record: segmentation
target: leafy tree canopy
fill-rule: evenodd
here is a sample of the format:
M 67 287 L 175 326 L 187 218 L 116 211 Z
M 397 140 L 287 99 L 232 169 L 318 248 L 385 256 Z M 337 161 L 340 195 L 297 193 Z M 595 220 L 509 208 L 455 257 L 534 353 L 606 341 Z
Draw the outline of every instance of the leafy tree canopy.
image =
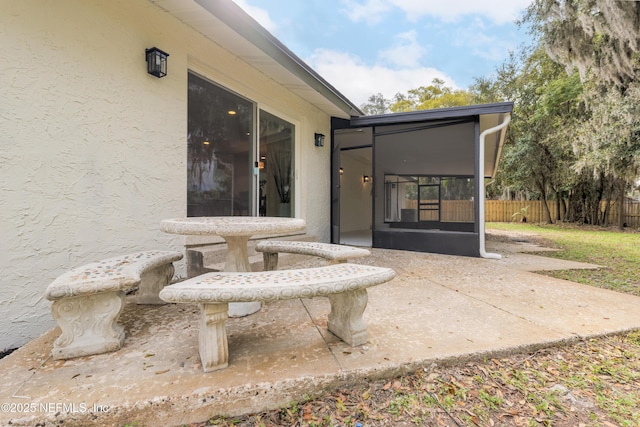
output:
M 361 105 L 361 109 L 368 115 L 373 115 L 384 114 L 392 112 L 403 112 L 434 109 L 469 105 L 475 103 L 475 98 L 471 91 L 456 89 L 446 86 L 443 80 L 437 78 L 432 80 L 431 84 L 407 91 L 407 93 L 397 93 L 392 100 L 386 99 L 382 93 L 378 93 L 370 96 L 367 103 Z
M 379 93 L 372 95 L 368 98 L 368 102 L 360 106 L 362 110 L 366 115 L 376 115 L 385 114 L 389 112 L 389 107 L 390 101 L 384 97 L 383 93 Z
M 584 80 L 588 78 L 588 73 L 592 72 L 605 81 L 624 87 L 637 79 L 640 68 L 640 1 L 593 0 L 535 0 L 529 7 L 523 20 L 531 24 L 534 32 L 541 36 L 549 54 L 553 59 L 567 67 L 569 73 L 575 66 Z
M 473 98 L 470 91 L 455 89 L 445 86 L 445 82 L 442 79 L 434 78 L 430 85 L 409 90 L 406 95 L 399 93 L 395 95 L 393 102 L 389 107 L 392 112 L 404 112 L 422 110 L 426 110 L 459 106 L 470 105 Z

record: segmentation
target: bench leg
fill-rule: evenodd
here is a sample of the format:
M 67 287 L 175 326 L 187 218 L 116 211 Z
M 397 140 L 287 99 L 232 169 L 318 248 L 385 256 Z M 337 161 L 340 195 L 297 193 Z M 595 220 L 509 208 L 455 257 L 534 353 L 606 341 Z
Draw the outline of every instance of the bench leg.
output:
M 328 296 L 331 306 L 331 311 L 328 318 L 328 330 L 352 346 L 358 346 L 367 343 L 367 336 L 366 325 L 363 319 L 363 314 L 368 301 L 368 296 L 366 288 L 353 291 L 345 292 Z
M 263 265 L 264 265 L 263 269 L 266 271 L 273 271 L 277 270 L 278 258 L 278 253 L 271 253 L 263 252 Z
M 204 273 L 204 257 L 202 252 L 195 250 L 186 250 L 187 277 L 187 278 L 191 278 L 195 277 Z
M 210 372 L 228 367 L 228 346 L 226 330 L 226 323 L 228 316 L 228 303 L 222 303 L 220 304 L 200 304 L 201 312 L 199 335 L 199 352 L 204 372 Z
M 165 286 L 169 284 L 174 274 L 175 269 L 172 263 L 170 263 L 148 271 L 141 276 L 141 280 L 135 301 L 138 304 L 153 304 L 158 305 L 165 304 L 167 303 L 159 298 L 159 293 Z
M 117 320 L 124 306 L 124 292 L 119 291 L 83 296 L 66 298 L 54 301 L 51 308 L 53 317 L 63 332 L 54 343 L 52 354 L 55 360 L 66 359 L 115 351 L 122 347 L 125 336 L 124 329 L 121 325 L 117 324 Z

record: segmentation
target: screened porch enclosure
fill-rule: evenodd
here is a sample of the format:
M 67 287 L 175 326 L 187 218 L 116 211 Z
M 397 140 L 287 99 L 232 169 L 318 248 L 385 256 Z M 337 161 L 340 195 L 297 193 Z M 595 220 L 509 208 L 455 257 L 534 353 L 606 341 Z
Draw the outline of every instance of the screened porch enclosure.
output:
M 384 207 L 375 220 L 375 229 L 396 228 L 465 231 L 474 232 L 474 122 L 463 120 L 413 126 L 391 126 L 377 130 L 375 141 L 375 169 L 384 184 L 384 193 L 382 200 Z
M 377 247 L 470 255 L 477 252 L 477 231 L 475 225 L 475 120 L 470 117 L 456 120 L 447 120 L 430 123 L 407 124 L 376 127 L 374 133 L 374 182 L 381 183 L 375 187 L 374 207 L 373 246 Z
M 502 123 L 511 112 L 513 103 L 502 103 L 477 106 L 353 118 L 349 121 L 334 121 L 333 147 L 334 193 L 332 199 L 340 207 L 332 210 L 332 242 L 351 243 L 343 237 L 352 231 L 354 222 L 360 224 L 360 233 L 367 232 L 371 237 L 371 247 L 471 256 L 481 256 L 482 211 L 479 204 L 480 192 L 484 192 L 484 180 L 494 176 L 505 132 L 490 133 L 491 129 Z M 371 205 L 370 221 L 360 212 L 355 219 L 350 213 L 357 210 L 353 208 L 354 200 Z M 370 154 L 366 161 L 360 155 L 356 177 L 351 172 L 356 152 Z M 366 169 L 369 177 L 364 176 L 361 171 Z M 354 185 L 356 178 L 361 184 Z

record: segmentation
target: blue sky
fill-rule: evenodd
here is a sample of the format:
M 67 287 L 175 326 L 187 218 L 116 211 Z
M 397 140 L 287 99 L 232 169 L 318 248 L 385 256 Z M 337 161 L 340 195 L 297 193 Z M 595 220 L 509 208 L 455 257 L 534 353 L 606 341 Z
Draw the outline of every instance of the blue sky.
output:
M 380 92 L 389 99 L 396 93 L 429 84 L 436 77 L 444 80 L 449 87 L 466 88 L 478 77 L 492 74 L 519 45 L 530 42 L 528 34 L 514 23 L 532 0 L 233 0 L 330 83 L 357 105 L 365 103 L 370 95 Z

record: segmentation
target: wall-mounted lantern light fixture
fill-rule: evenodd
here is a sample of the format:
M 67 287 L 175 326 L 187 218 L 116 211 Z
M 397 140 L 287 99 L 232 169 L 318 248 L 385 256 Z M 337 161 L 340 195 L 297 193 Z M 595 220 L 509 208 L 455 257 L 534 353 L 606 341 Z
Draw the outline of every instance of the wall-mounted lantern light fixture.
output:
M 147 63 L 148 73 L 155 76 L 159 78 L 163 77 L 167 75 L 167 58 L 169 54 L 155 47 L 153 47 L 145 50 L 145 54 Z
M 365 175 L 363 175 L 363 183 L 367 183 L 370 182 L 371 178 L 369 176 Z
M 339 170 L 340 175 L 343 175 L 344 174 L 344 170 L 341 166 Z
M 325 135 L 319 133 L 315 133 L 314 137 L 315 145 L 315 146 L 320 147 L 324 146 Z

